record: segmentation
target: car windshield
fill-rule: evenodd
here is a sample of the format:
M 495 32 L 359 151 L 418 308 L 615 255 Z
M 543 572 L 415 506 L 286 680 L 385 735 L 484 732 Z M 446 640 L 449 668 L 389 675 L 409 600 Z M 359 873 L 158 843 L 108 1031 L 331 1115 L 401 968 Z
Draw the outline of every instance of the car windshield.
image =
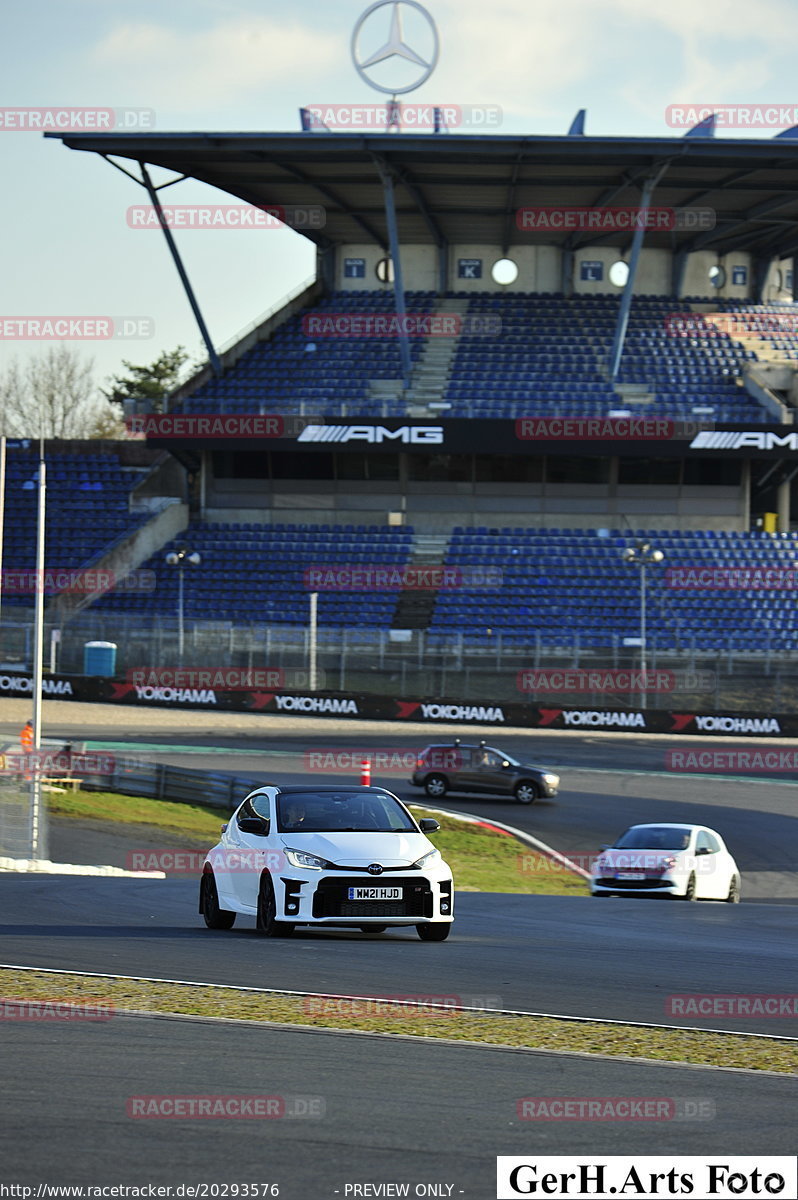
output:
M 645 826 L 638 826 L 629 828 L 616 842 L 612 848 L 627 849 L 680 850 L 686 849 L 690 842 L 690 832 L 689 828 Z
M 342 790 L 341 792 L 294 792 L 278 794 L 276 801 L 278 829 L 282 832 L 418 832 L 413 821 L 395 798 L 387 793 L 361 793 Z

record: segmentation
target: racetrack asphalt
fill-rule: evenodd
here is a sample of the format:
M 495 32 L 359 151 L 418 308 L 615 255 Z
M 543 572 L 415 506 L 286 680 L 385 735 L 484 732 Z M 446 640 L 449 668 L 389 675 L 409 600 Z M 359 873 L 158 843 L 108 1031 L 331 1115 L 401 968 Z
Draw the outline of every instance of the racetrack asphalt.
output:
M 343 1200 L 347 1185 L 393 1182 L 452 1185 L 452 1191 L 432 1194 L 483 1200 L 495 1195 L 495 1155 L 695 1155 L 782 1154 L 794 1146 L 798 1078 L 643 1062 L 618 1062 L 559 1054 L 195 1020 L 117 1015 L 106 1021 L 86 1023 L 5 1022 L 0 1028 L 4 1074 L 17 1085 L 1 1092 L 4 1184 L 231 1184 L 257 1181 L 279 1184 L 281 1200 Z M 279 1097 L 295 1111 L 317 1111 L 320 1116 L 265 1119 L 142 1119 L 127 1115 L 132 1097 Z M 518 1101 L 564 1098 L 655 1098 L 673 1103 L 656 1111 L 685 1113 L 683 1120 L 520 1120 Z

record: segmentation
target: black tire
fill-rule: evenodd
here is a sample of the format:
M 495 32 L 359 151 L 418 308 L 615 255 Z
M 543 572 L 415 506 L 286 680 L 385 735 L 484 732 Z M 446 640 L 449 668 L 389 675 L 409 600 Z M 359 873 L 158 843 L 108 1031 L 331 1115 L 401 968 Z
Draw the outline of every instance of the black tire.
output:
M 416 927 L 417 934 L 422 941 L 433 942 L 442 942 L 448 938 L 451 927 L 451 923 L 447 922 L 433 922 L 426 924 L 417 924 Z
M 384 925 L 365 925 L 360 927 L 361 932 L 366 933 L 374 933 L 378 934 L 386 932 L 387 926 Z
M 274 890 L 269 875 L 264 875 L 261 879 L 258 895 L 256 925 L 257 932 L 262 936 L 269 937 L 281 937 L 290 936 L 293 932 L 293 925 L 278 921 L 276 917 L 276 902 Z
M 424 783 L 424 788 L 425 792 L 430 798 L 437 799 L 443 798 L 448 790 L 448 781 L 444 776 L 437 774 L 427 777 Z
M 200 911 L 208 928 L 226 930 L 233 927 L 237 914 L 232 911 L 222 909 L 219 904 L 218 893 L 213 872 L 209 870 L 202 874 L 200 889 Z
M 696 882 L 695 875 L 691 874 L 688 880 L 686 891 L 683 899 L 688 902 L 692 902 L 696 900 Z
M 531 804 L 539 797 L 540 793 L 538 787 L 534 782 L 527 780 L 522 780 L 517 783 L 514 790 L 514 794 L 517 802 L 526 805 Z
M 741 897 L 740 877 L 735 875 L 730 882 L 729 892 L 726 898 L 726 903 L 740 903 Z

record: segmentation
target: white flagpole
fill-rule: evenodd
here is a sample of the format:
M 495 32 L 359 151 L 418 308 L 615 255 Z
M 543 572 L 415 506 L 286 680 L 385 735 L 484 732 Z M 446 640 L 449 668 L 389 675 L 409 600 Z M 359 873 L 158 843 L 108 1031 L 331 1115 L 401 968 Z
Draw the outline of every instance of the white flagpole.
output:
M 46 497 L 46 468 L 44 450 L 44 437 L 40 441 L 38 491 L 38 519 L 35 587 L 34 654 L 32 687 L 33 705 L 34 762 L 32 773 L 31 798 L 31 858 L 40 859 L 44 841 L 41 818 L 41 779 L 39 767 L 41 740 L 43 664 L 45 529 Z

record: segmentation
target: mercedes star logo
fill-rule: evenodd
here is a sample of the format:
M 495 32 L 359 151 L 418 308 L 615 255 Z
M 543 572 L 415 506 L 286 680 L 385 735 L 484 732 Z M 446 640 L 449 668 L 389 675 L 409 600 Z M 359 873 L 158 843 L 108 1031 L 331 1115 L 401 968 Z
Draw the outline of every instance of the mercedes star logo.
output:
M 374 875 L 378 875 L 383 872 L 383 868 L 380 864 L 374 863 L 368 866 L 368 872 Z
M 362 79 L 375 90 L 394 95 L 407 93 L 419 87 L 429 78 L 437 63 L 439 52 L 439 43 L 436 25 L 428 11 L 416 0 L 377 0 L 359 18 L 352 35 L 351 52 L 354 65 Z M 369 56 L 360 58 L 358 44 L 360 32 L 373 13 L 389 4 L 392 8 L 388 40 Z M 432 55 L 428 60 L 415 51 L 404 39 L 401 10 L 403 6 L 418 11 L 429 25 L 432 35 Z M 404 87 L 388 87 L 376 82 L 367 74 L 367 70 L 391 59 L 403 60 L 421 68 L 420 76 L 416 81 Z

